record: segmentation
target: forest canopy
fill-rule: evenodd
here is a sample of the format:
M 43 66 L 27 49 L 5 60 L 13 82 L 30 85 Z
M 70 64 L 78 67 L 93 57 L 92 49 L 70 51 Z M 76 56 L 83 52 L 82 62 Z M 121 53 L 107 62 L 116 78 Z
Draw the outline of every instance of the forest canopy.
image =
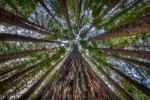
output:
M 54 100 L 78 100 L 82 99 L 89 100 L 132 100 L 150 100 L 150 0 L 0 0 L 0 98 L 3 100 L 46 100 L 50 99 Z

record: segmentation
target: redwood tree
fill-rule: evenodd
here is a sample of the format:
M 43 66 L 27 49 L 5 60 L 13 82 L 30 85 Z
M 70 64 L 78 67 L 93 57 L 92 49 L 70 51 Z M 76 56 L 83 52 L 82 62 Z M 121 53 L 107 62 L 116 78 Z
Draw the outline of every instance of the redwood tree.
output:
M 81 100 L 79 99 L 88 100 L 121 100 L 125 99 L 134 100 L 149 100 L 150 81 L 149 83 L 150 75 L 150 50 L 149 46 L 150 34 L 150 0 L 107 0 L 107 2 L 104 0 L 1 0 L 0 5 L 0 98 L 3 100 L 18 100 L 16 99 L 25 100 L 40 100 L 38 99 L 47 100 Z

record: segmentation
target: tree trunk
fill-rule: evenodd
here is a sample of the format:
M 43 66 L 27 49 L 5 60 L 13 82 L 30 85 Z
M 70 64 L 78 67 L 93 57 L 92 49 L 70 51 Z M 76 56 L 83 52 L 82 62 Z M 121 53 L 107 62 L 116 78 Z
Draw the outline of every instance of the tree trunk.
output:
M 143 33 L 150 32 L 150 14 L 146 15 L 136 20 L 124 25 L 122 25 L 119 27 L 115 29 L 100 35 L 93 37 L 94 40 L 99 40 L 99 41 L 107 39 L 121 37 L 129 35 Z
M 76 48 L 73 49 L 73 50 L 64 62 L 53 76 L 49 81 L 42 89 L 38 94 L 35 99 L 36 100 L 46 100 L 50 98 L 56 100 L 78 100 L 82 99 L 83 100 L 119 100 L 115 98 L 117 98 L 107 86 L 104 87 L 104 83 L 103 83 L 97 79 L 92 70 L 89 69 L 90 67 Z M 106 95 L 105 93 L 110 93 Z
M 84 1 L 80 0 L 76 0 L 75 3 L 76 1 L 76 6 L 74 7 L 76 7 L 75 11 L 76 15 L 75 13 L 76 17 L 76 22 L 77 24 L 75 28 L 75 32 L 78 33 L 79 33 L 79 28 L 81 20 L 80 17 L 81 17 L 81 13 L 82 3 Z
M 69 32 L 72 32 L 70 33 L 74 36 L 72 29 L 71 23 L 69 17 L 67 5 L 67 1 L 65 0 L 57 0 L 60 8 L 61 9 L 67 24 Z
M 8 74 L 8 73 L 17 69 L 28 64 L 28 63 L 21 65 L 12 67 L 8 69 L 0 71 L 0 76 L 5 75 L 3 74 Z
M 128 76 L 126 75 L 122 72 L 108 64 L 103 64 L 110 68 L 110 70 L 111 70 L 115 72 L 123 78 L 129 82 L 142 92 L 146 95 L 150 97 L 150 91 L 149 93 L 150 89 L 143 85 L 134 80 Z
M 111 48 L 120 49 L 127 47 L 125 48 L 133 48 L 138 50 L 141 49 L 145 50 L 146 49 L 150 50 L 150 45 L 149 44 L 143 45 L 144 44 L 141 44 L 137 45 L 116 45 Z
M 103 14 L 101 14 L 97 17 L 95 22 L 93 22 L 91 26 L 85 31 L 84 30 L 81 34 L 85 35 L 95 26 L 100 23 L 102 18 L 107 15 L 109 11 L 113 9 L 120 1 L 121 0 L 113 0 L 113 2 L 111 2 L 108 6 L 102 13 Z
M 118 54 L 131 56 L 136 57 L 142 58 L 145 59 L 150 60 L 150 52 L 148 51 L 144 51 L 130 50 L 117 49 L 105 48 L 98 48 L 98 50 L 101 50 L 107 52 L 114 53 Z
M 62 26 L 55 17 L 47 7 L 43 0 L 39 0 L 39 2 L 48 13 L 54 20 L 61 28 Z
M 54 69 L 55 68 L 59 65 L 58 64 L 64 59 L 60 59 L 57 63 L 46 72 L 36 83 L 27 90 L 28 91 L 24 93 L 18 100 L 27 100 L 35 91 L 42 83 L 47 77 Z
M 135 100 L 121 87 L 111 78 L 109 76 L 104 70 L 103 72 L 103 69 L 96 64 L 95 61 L 94 61 L 90 58 L 88 56 L 88 58 L 98 69 L 102 74 L 103 76 L 104 74 L 104 76 L 110 84 L 114 86 L 123 97 L 127 100 Z
M 0 81 L 0 87 L 1 91 L 0 92 L 5 90 L 7 87 L 8 86 L 12 84 L 16 81 L 23 77 L 35 69 L 40 65 L 44 63 L 46 61 L 44 60 L 40 62 L 22 71 L 6 79 L 2 81 Z
M 43 39 L 39 39 L 30 37 L 28 37 L 20 35 L 13 34 L 5 33 L 0 33 L 0 41 L 14 41 L 27 42 L 34 42 L 47 43 L 62 43 L 57 41 L 52 41 Z
M 29 50 L 21 52 L 12 53 L 6 54 L 1 54 L 0 57 L 0 63 L 2 63 L 12 60 L 24 57 L 28 55 L 31 55 L 36 53 L 39 52 L 49 50 L 45 48 L 41 48 L 43 49 L 39 49 L 31 50 L 29 52 Z
M 14 14 L 13 13 L 6 10 L 2 8 L 0 8 L 0 13 L 1 17 L 0 15 L 0 21 L 8 23 L 12 25 L 19 26 L 19 27 L 34 31 L 42 34 L 49 34 L 50 36 L 50 34 L 47 30 L 40 26 L 38 26 L 35 24 L 26 20 L 23 18 Z
M 150 69 L 150 63 L 142 62 L 137 60 L 125 58 L 120 56 L 110 54 L 112 55 L 109 56 L 113 56 L 112 57 L 117 59 L 120 60 L 121 60 L 127 63 L 137 65 L 142 68 L 145 68 Z

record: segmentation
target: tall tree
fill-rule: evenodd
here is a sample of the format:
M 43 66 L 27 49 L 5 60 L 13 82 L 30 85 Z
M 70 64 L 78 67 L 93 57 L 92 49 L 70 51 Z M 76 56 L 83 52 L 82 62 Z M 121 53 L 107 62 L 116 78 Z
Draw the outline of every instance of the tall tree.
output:
M 98 48 L 98 50 L 101 50 L 107 52 L 119 54 L 132 56 L 141 58 L 145 59 L 150 60 L 150 52 L 148 51 L 144 51 L 130 50 L 117 49 L 107 48 Z
M 134 100 L 124 89 L 117 84 L 114 80 L 110 78 L 108 74 L 100 67 L 97 65 L 95 61 L 88 57 L 88 58 L 98 69 L 102 74 L 103 76 L 104 74 L 104 76 L 107 80 L 107 81 L 111 83 L 111 85 L 113 85 L 118 91 L 125 99 Z
M 65 18 L 68 28 L 69 32 L 71 32 L 72 36 L 73 35 L 75 34 L 73 33 L 71 24 L 68 11 L 67 5 L 67 1 L 65 0 L 57 0 L 60 8 L 62 11 L 63 15 Z
M 115 100 L 124 99 L 149 100 L 149 89 L 146 87 L 150 87 L 149 80 L 149 72 L 150 65 L 149 60 L 149 38 L 150 26 L 149 22 L 150 18 L 150 0 L 108 0 L 107 2 L 104 0 L 27 0 L 1 0 L 0 5 L 0 60 L 0 96 L 2 100 L 14 99 L 12 100 L 21 99 L 34 99 L 38 100 L 40 99 L 45 100 L 49 99 L 56 100 L 78 100 L 82 99 L 87 100 Z M 93 62 L 98 61 L 98 66 L 94 65 L 91 61 L 82 57 L 81 53 L 85 54 L 94 59 Z M 52 67 L 55 63 L 59 63 L 56 67 Z M 117 65 L 117 69 L 113 66 L 110 64 Z M 67 57 L 63 57 L 64 53 L 68 55 Z M 107 63 L 111 65 L 107 69 Z M 58 62 L 60 57 L 63 61 Z M 100 42 L 96 42 L 97 39 Z M 49 48 L 54 48 L 54 50 Z M 119 77 L 115 79 L 114 77 Z
M 97 17 L 96 18 L 94 22 L 92 24 L 88 29 L 85 29 L 87 30 L 81 33 L 81 34 L 85 34 L 84 35 L 88 33 L 95 25 L 99 24 L 104 16 L 108 14 L 108 12 L 114 8 L 120 1 L 121 0 L 113 0 L 102 13 L 103 14 L 101 14 Z M 101 7 L 103 4 L 102 2 L 102 4 Z
M 149 88 L 145 86 L 134 80 L 128 76 L 124 74 L 124 73 L 113 67 L 109 64 L 105 63 L 107 64 L 103 64 L 108 67 L 113 71 L 115 72 L 123 78 L 129 82 L 142 92 L 148 96 L 150 96 L 150 91 L 149 93 L 150 89 Z
M 127 63 L 137 65 L 142 68 L 145 68 L 150 69 L 150 63 L 140 61 L 132 59 L 126 58 L 116 55 L 112 54 L 114 55 L 110 54 L 108 54 L 114 58 L 119 59 L 117 60 L 121 60 Z
M 55 69 L 58 65 L 63 59 L 62 58 L 54 65 L 41 77 L 34 85 L 29 88 L 31 89 L 27 89 L 29 90 L 21 96 L 18 100 L 27 100 L 35 91 L 41 84 L 48 76 L 54 69 L 54 67 Z
M 43 7 L 49 14 L 60 27 L 61 27 L 63 26 L 59 23 L 61 22 L 58 22 L 58 21 L 52 13 L 47 7 L 43 0 L 39 0 L 39 2 Z
M 10 77 L 4 80 L 0 81 L 0 87 L 1 91 L 0 92 L 4 92 L 2 91 L 6 89 L 8 85 L 10 85 L 16 81 L 20 79 L 30 72 L 32 71 L 37 67 L 44 63 L 44 62 L 48 59 L 44 60 L 36 64 L 35 64 L 28 68 Z
M 36 100 L 42 99 L 46 99 L 50 98 L 55 99 L 82 99 L 93 100 L 98 99 L 98 100 L 102 99 L 115 100 L 119 99 L 106 87 L 102 87 L 105 85 L 103 84 L 98 82 L 100 82 L 95 75 L 95 74 L 90 68 L 90 67 L 79 52 L 77 48 L 75 46 L 74 48 L 70 54 L 61 66 L 60 68 L 50 80 L 43 88 L 39 94 L 37 95 Z M 106 97 L 105 93 L 108 93 Z M 80 92 L 78 91 L 79 89 L 80 91 Z M 106 92 L 101 92 L 104 91 Z M 81 94 L 83 95 L 80 95 Z
M 23 18 L 19 16 L 14 14 L 14 13 L 8 11 L 2 8 L 0 8 L 0 13 L 1 17 L 0 15 L 0 21 L 3 22 L 9 23 L 9 24 L 21 27 L 22 28 L 28 29 L 42 34 L 49 34 L 50 36 L 50 34 L 47 30 L 40 26 L 38 26 L 35 24 L 31 22 L 30 22 Z
M 14 41 L 27 42 L 34 42 L 47 43 L 61 43 L 57 41 L 52 41 L 48 40 L 35 38 L 31 37 L 23 36 L 24 35 L 19 35 L 7 33 L 0 33 L 0 41 Z
M 29 51 L 18 52 L 7 54 L 1 54 L 0 57 L 0 63 L 2 63 L 12 60 L 24 57 L 28 55 L 31 55 L 39 52 L 49 50 L 45 48 L 41 48 L 43 49 L 29 50 L 31 51 L 27 50 Z
M 143 33 L 150 32 L 150 22 L 149 24 L 150 18 L 150 14 L 146 14 L 148 15 L 145 15 L 142 17 L 136 20 L 124 25 L 122 25 L 119 27 L 115 29 L 110 31 L 97 36 L 93 37 L 94 40 L 102 40 L 107 39 L 120 37 L 129 35 Z
M 12 67 L 11 68 L 0 71 L 0 76 L 1 76 L 15 70 L 23 66 L 27 65 L 27 63 L 25 63 L 25 64 Z

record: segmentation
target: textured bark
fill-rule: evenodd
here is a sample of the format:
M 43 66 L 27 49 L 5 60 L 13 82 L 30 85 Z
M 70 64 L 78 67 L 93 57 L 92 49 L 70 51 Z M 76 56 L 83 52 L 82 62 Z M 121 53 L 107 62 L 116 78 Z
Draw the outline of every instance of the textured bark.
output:
M 122 25 L 119 27 L 115 29 L 100 35 L 93 37 L 94 40 L 99 40 L 99 41 L 107 39 L 121 37 L 129 35 L 143 33 L 150 32 L 150 14 L 146 15 L 136 20 L 124 25 Z
M 150 45 L 149 44 L 143 45 L 144 44 L 141 44 L 137 45 L 115 45 L 111 48 L 119 49 L 126 48 L 133 48 L 138 50 L 143 49 L 143 50 L 148 49 L 149 50 L 150 49 Z
M 32 71 L 45 62 L 45 60 L 44 60 L 40 62 L 36 64 L 35 64 L 32 66 L 14 75 L 4 80 L 0 81 L 0 89 L 1 91 L 0 92 L 2 92 L 8 88 L 8 86 L 19 80 Z
M 115 72 L 123 78 L 129 82 L 142 92 L 146 95 L 150 97 L 150 91 L 149 93 L 150 89 L 149 88 L 139 83 L 128 76 L 126 75 L 122 72 L 108 64 L 105 64 L 106 66 L 110 68 L 110 70 L 111 70 Z
M 55 17 L 47 7 L 43 0 L 39 0 L 40 3 L 43 7 L 54 20 L 61 28 L 62 26 Z
M 61 9 L 66 21 L 68 27 L 69 33 L 70 31 L 72 35 L 74 35 L 72 31 L 72 28 L 69 16 L 68 11 L 67 5 L 67 1 L 65 0 L 57 0 L 60 8 Z
M 29 21 L 28 21 L 25 19 L 17 15 L 13 14 L 13 13 L 6 10 L 2 8 L 0 8 L 0 13 L 1 17 L 0 15 L 0 21 L 8 23 L 12 25 L 18 26 L 22 28 L 28 29 L 42 34 L 49 34 L 50 36 L 50 34 L 47 30 L 42 27 L 35 24 Z
M 98 21 L 93 22 L 93 23 L 87 30 L 82 32 L 81 34 L 85 35 L 95 26 L 100 23 L 101 19 L 106 15 L 107 15 L 109 11 L 113 9 L 120 1 L 121 0 L 113 0 L 112 4 L 111 2 L 109 6 L 108 4 L 108 7 L 102 12 L 103 13 L 99 15 L 96 19 Z
M 79 25 L 79 22 L 81 13 L 82 3 L 84 1 L 80 0 L 76 0 L 76 17 L 78 25 Z
M 150 63 L 142 62 L 137 60 L 125 58 L 120 56 L 114 55 L 109 55 L 112 56 L 114 58 L 119 59 L 117 60 L 121 60 L 127 63 L 137 65 L 142 68 L 145 68 L 150 69 Z
M 18 100 L 28 100 L 28 99 L 36 90 L 42 83 L 46 78 L 54 69 L 56 66 L 57 68 L 57 65 L 64 59 L 60 59 L 57 63 L 46 72 L 36 83 L 27 90 L 28 91 L 24 93 Z
M 19 68 L 28 64 L 28 63 L 21 65 L 12 67 L 8 69 L 0 71 L 0 76 L 5 75 L 3 74 L 8 74 L 8 73 L 13 71 Z
M 47 43 L 62 43 L 57 41 L 53 41 L 42 39 L 40 39 L 29 37 L 24 36 L 20 35 L 13 34 L 7 33 L 0 33 L 0 41 L 14 41 L 27 42 L 34 42 Z
M 114 86 L 123 97 L 127 100 L 134 100 L 125 90 L 112 79 L 102 68 L 97 65 L 95 61 L 94 61 L 90 58 L 88 57 L 90 60 L 98 69 L 102 74 L 103 76 L 104 74 L 104 76 L 110 84 Z
M 118 54 L 131 56 L 136 57 L 142 58 L 145 59 L 150 60 L 150 52 L 148 51 L 144 51 L 130 50 L 117 49 L 105 48 L 98 48 L 98 50 L 101 50 L 107 52 L 114 53 Z
M 120 6 L 123 6 L 126 2 L 126 0 L 122 0 L 124 1 L 120 1 L 118 4 L 118 7 L 116 4 L 116 6 L 110 14 L 109 12 L 109 16 L 110 16 L 120 8 L 122 7 Z M 108 16 L 107 17 L 108 19 Z
M 2 91 L 2 95 L 3 94 L 7 93 L 7 95 L 3 95 L 3 98 L 5 98 L 1 100 L 7 100 L 12 99 L 12 96 L 17 95 L 19 95 L 17 94 L 24 90 L 29 86 L 27 85 L 33 84 L 31 83 L 28 84 L 27 79 L 29 75 L 27 73 L 26 75 L 22 77 L 18 80 L 7 86 L 7 87 L 6 91 Z M 13 98 L 16 100 L 17 100 L 18 97 Z
M 107 95 L 111 97 L 113 97 L 114 100 L 119 100 L 119 98 L 116 95 L 112 93 L 112 91 L 111 92 L 108 86 L 99 76 L 97 73 L 94 72 L 94 70 L 91 68 L 88 63 L 85 63 L 85 65 L 88 67 L 89 70 L 89 72 L 92 72 L 92 73 L 90 73 L 90 75 L 88 76 L 93 77 L 94 76 L 95 78 L 97 78 L 97 82 L 99 82 L 100 84 L 102 86 L 100 87 L 100 91 L 103 94 L 103 96 L 107 96 Z M 97 87 L 96 84 L 93 84 L 94 87 L 96 86 L 96 88 L 95 89 L 97 89 Z M 91 78 L 92 80 L 93 78 Z M 105 91 L 104 93 L 103 91 Z M 97 95 L 98 97 L 99 95 Z M 91 75 L 91 74 L 93 74 Z M 92 76 L 92 75 L 94 75 Z M 98 99 L 99 100 L 99 99 Z M 104 99 L 105 100 L 105 99 Z
M 142 48 L 150 49 L 150 45 L 148 44 L 146 45 L 135 45 L 127 46 L 125 47 L 137 48 L 137 49 Z
M 82 99 L 83 100 L 119 100 L 115 98 L 117 98 L 107 86 L 100 80 L 95 75 L 95 74 L 90 68 L 90 67 L 79 52 L 75 47 L 73 50 L 64 62 L 53 76 L 49 81 L 37 95 L 35 100 L 46 100 L 50 98 L 56 100 L 78 100 Z M 105 85 L 105 87 L 103 86 Z
M 2 63 L 12 60 L 24 57 L 30 55 L 40 52 L 48 50 L 49 49 L 43 48 L 41 49 L 37 49 L 28 51 L 30 50 L 27 51 L 19 52 L 18 52 L 6 54 L 1 54 L 0 57 L 0 63 Z
M 80 20 L 81 14 L 82 2 L 84 1 L 81 0 L 77 0 L 75 1 L 76 3 L 75 7 L 76 7 L 75 11 L 76 15 L 75 13 L 76 17 L 76 21 L 77 25 L 75 29 L 75 32 L 78 33 L 79 33 L 79 30 L 81 19 Z
M 16 93 L 15 92 L 23 90 L 26 86 L 26 83 L 22 84 L 21 85 L 16 87 L 16 89 L 15 89 L 6 96 L 5 96 L 0 99 L 5 100 L 9 100 L 12 95 Z M 11 86 L 11 88 L 12 88 L 12 87 Z

